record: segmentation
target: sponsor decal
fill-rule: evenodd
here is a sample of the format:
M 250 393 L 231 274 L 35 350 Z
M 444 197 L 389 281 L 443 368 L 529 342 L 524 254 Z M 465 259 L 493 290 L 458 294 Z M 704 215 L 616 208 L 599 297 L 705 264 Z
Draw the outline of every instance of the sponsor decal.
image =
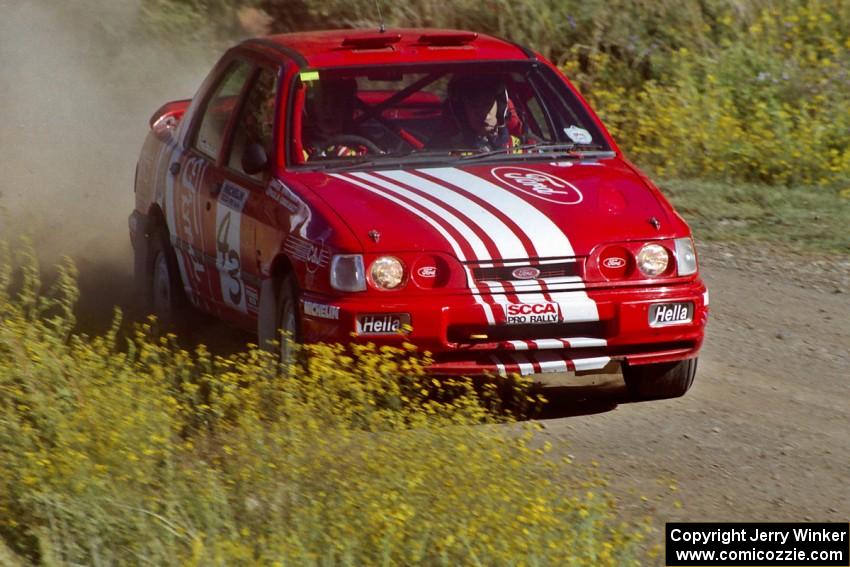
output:
M 559 305 L 556 303 L 545 302 L 547 303 L 539 303 L 519 304 L 513 303 L 504 305 L 506 319 L 506 323 L 510 325 L 521 324 L 534 324 L 557 323 L 561 321 Z
M 669 303 L 655 304 L 650 307 L 649 314 L 649 324 L 652 326 L 662 326 L 691 323 L 693 315 L 693 303 L 689 302 L 682 302 L 678 303 Z
M 219 205 L 223 205 L 238 213 L 242 213 L 249 194 L 247 190 L 228 181 L 223 183 L 219 198 Z
M 418 268 L 417 273 L 420 277 L 427 278 L 435 278 L 437 274 L 437 268 L 434 266 L 425 266 Z
M 273 200 L 284 207 L 293 214 L 298 212 L 304 204 L 302 200 L 288 187 L 279 180 L 273 179 L 266 190 L 266 195 Z
M 607 268 L 614 269 L 622 268 L 626 263 L 625 259 L 618 257 L 607 257 L 603 262 L 603 266 Z
M 410 326 L 410 318 L 409 314 L 379 314 L 374 315 L 362 315 L 357 317 L 356 322 L 356 328 L 357 334 L 368 334 L 377 335 L 397 334 L 404 331 L 405 326 Z
M 192 157 L 184 160 L 179 177 L 165 172 L 167 209 L 166 213 L 173 244 L 178 245 L 181 241 L 188 244 L 184 254 L 177 254 L 178 265 L 183 281 L 191 288 L 193 298 L 207 277 L 202 254 L 203 244 L 203 232 L 200 217 L 200 205 L 199 192 L 208 164 L 206 158 Z M 169 159 L 170 164 L 179 163 L 182 153 L 176 145 Z
M 293 234 L 290 234 L 284 244 L 284 249 L 292 258 L 306 263 L 309 272 L 314 272 L 319 268 L 327 266 L 330 254 L 326 248 L 323 241 L 314 242 L 300 237 Z
M 251 286 L 245 285 L 245 293 L 247 309 L 250 312 L 254 313 L 258 312 L 259 306 L 259 292 L 258 288 Z
M 540 274 L 540 270 L 534 267 L 527 267 L 520 267 L 515 269 L 511 272 L 513 277 L 516 279 L 524 280 L 527 279 L 536 279 Z
M 326 319 L 334 320 L 338 320 L 339 318 L 340 307 L 332 305 L 318 303 L 310 301 L 304 301 L 304 313 L 309 316 Z
M 586 129 L 573 125 L 564 129 L 564 133 L 576 144 L 590 144 L 592 141 L 592 136 Z
M 574 205 L 579 203 L 583 200 L 583 196 L 579 189 L 567 181 L 548 174 L 527 168 L 507 166 L 492 169 L 491 174 L 498 180 L 509 187 L 523 193 L 555 204 L 566 205 Z

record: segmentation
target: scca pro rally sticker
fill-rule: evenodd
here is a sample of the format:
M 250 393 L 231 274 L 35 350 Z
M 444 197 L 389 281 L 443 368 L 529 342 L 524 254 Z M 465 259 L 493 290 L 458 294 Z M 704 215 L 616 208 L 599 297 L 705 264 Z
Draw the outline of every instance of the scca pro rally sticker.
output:
M 506 318 L 506 324 L 512 325 L 527 324 L 537 324 L 558 323 L 561 319 L 559 305 L 556 303 L 531 303 L 527 304 L 507 304 L 503 305 Z
M 507 166 L 508 167 L 497 167 L 491 170 L 491 175 L 508 187 L 525 194 L 551 203 L 563 205 L 574 205 L 580 203 L 583 199 L 583 195 L 577 187 L 567 181 L 546 173 L 527 168 Z

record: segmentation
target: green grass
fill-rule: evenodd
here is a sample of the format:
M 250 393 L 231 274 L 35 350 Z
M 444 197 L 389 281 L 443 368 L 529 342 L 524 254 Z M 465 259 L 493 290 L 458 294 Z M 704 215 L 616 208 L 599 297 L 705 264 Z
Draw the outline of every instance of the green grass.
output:
M 850 191 L 820 187 L 790 187 L 688 180 L 667 180 L 659 183 L 661 189 L 691 226 L 696 237 L 703 240 L 749 243 L 768 241 L 802 251 L 837 252 L 850 253 Z

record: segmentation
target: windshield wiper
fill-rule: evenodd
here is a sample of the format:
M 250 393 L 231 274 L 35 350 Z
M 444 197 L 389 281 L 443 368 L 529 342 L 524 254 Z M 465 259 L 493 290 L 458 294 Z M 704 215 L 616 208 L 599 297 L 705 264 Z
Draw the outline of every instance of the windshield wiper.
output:
M 587 157 L 606 157 L 613 156 L 615 152 L 604 151 L 604 146 L 596 144 L 556 143 L 543 144 L 539 143 L 531 143 L 518 146 L 488 150 L 473 154 L 459 157 L 458 161 L 473 161 L 499 155 L 513 155 L 523 157 L 533 157 L 537 154 L 546 154 L 568 152 L 564 157 L 579 159 Z
M 447 157 L 447 152 L 439 150 L 418 149 L 415 149 L 403 152 L 398 152 L 375 155 L 365 155 L 353 160 L 349 159 L 342 163 L 327 164 L 335 169 L 344 170 L 366 167 L 385 164 L 402 165 L 406 163 L 406 158 L 416 161 L 425 160 L 437 157 Z

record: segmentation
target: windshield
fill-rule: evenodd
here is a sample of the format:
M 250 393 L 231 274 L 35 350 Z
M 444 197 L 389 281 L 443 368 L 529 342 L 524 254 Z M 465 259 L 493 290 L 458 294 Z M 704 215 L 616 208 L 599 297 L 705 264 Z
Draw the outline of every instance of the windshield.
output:
M 551 153 L 610 153 L 610 148 L 583 106 L 557 75 L 544 65 L 524 61 L 335 69 L 301 72 L 296 79 L 292 110 L 290 156 L 294 164 L 313 168 L 350 167 L 360 165 L 397 165 L 401 162 L 448 162 L 466 160 L 551 158 Z

